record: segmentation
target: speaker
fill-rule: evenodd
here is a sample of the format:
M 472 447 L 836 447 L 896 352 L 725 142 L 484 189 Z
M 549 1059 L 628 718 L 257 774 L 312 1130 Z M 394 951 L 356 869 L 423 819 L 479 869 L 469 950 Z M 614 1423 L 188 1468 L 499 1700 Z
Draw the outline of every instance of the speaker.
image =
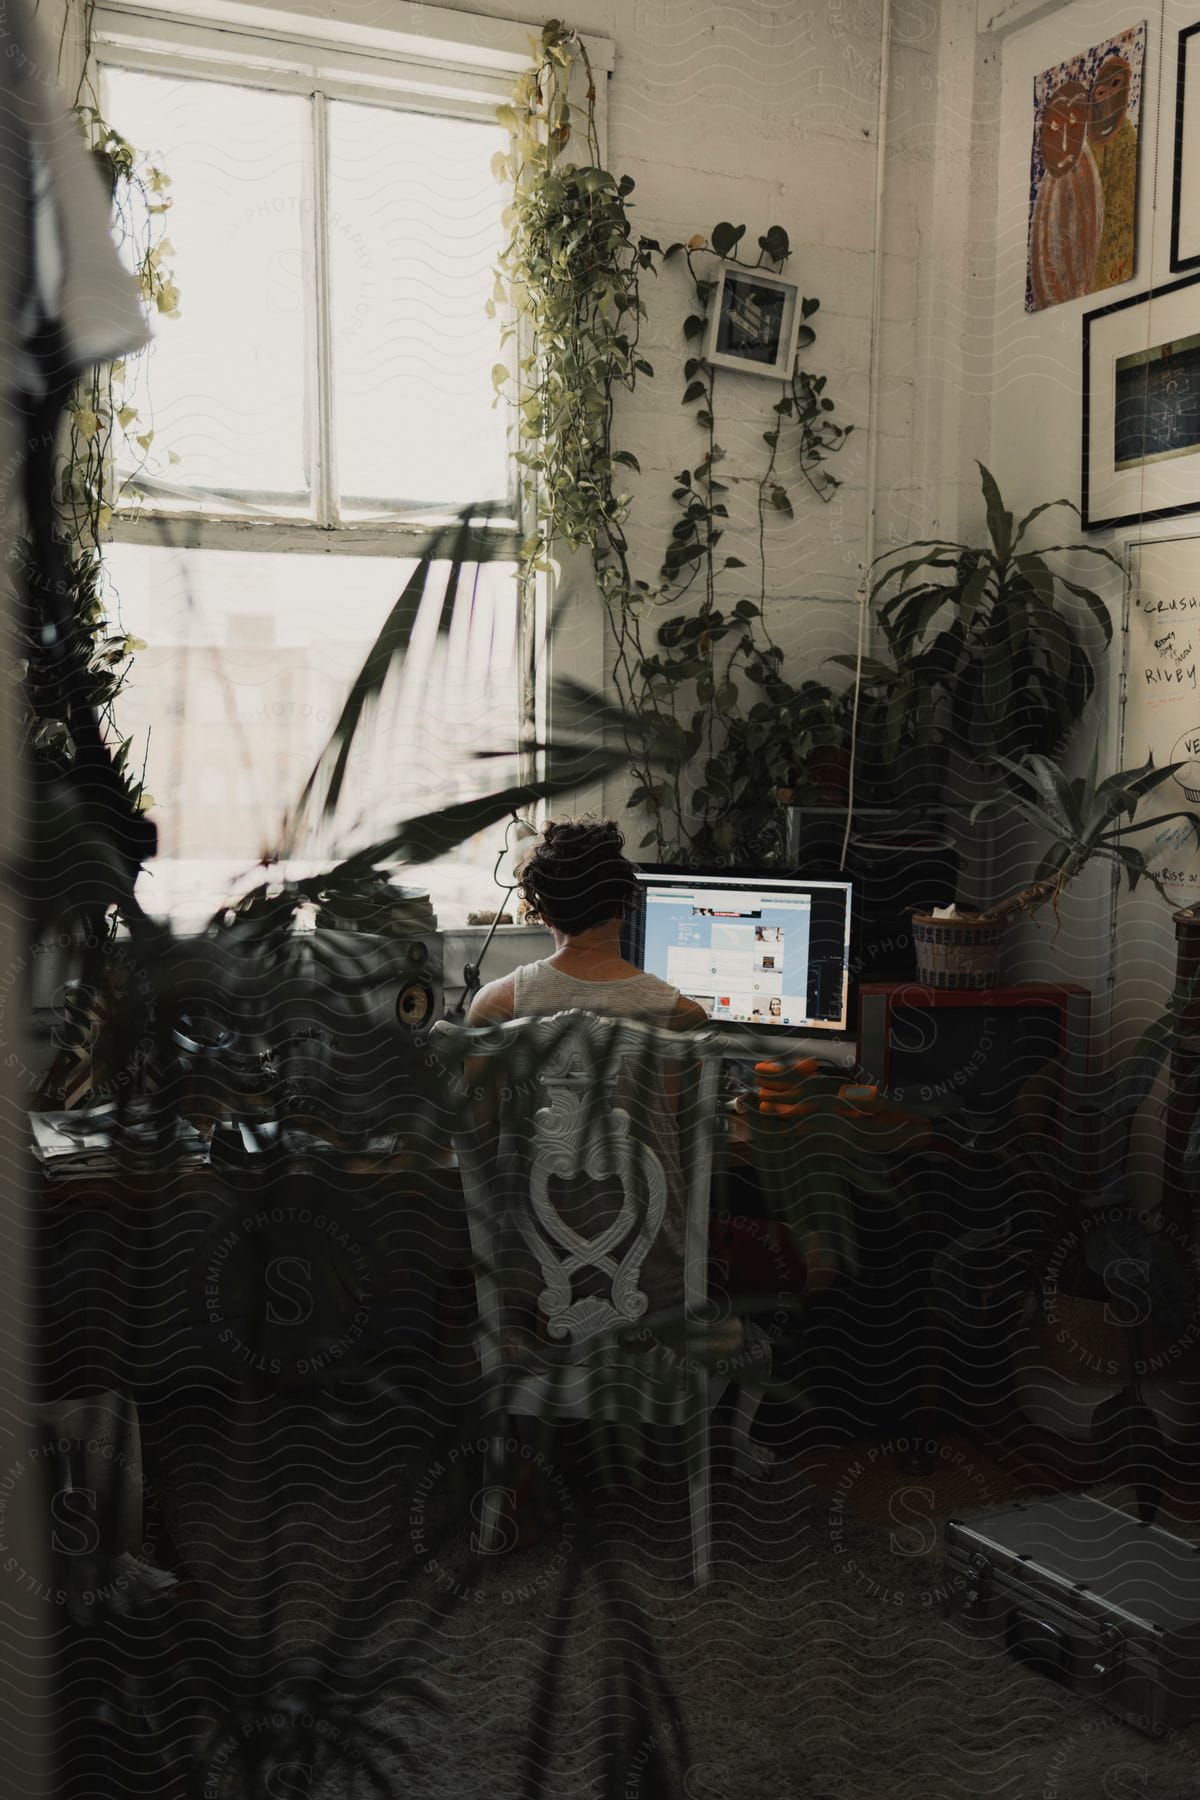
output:
M 980 991 L 934 989 L 915 982 L 870 982 L 860 986 L 858 1051 L 862 1080 L 873 1083 L 896 1105 L 934 1106 L 998 1119 L 1009 1111 L 1023 1088 L 1027 1103 L 1038 1108 L 1042 1128 L 1061 1135 L 1082 1102 L 1089 1053 L 1090 995 L 1085 988 L 1067 984 L 1023 984 Z
M 388 964 L 387 985 L 396 984 L 392 1007 L 396 1021 L 403 1030 L 423 1034 L 442 1016 L 444 1007 L 444 975 L 440 936 L 435 932 L 406 941 L 389 940 L 390 947 L 396 954 L 396 961 Z

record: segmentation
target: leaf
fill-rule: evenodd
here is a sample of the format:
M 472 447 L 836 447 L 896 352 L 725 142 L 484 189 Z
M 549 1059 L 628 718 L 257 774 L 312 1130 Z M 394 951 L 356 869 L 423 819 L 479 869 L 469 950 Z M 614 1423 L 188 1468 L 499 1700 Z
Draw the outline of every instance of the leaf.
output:
M 491 375 L 494 391 L 498 393 L 503 386 L 510 378 L 510 370 L 506 364 L 499 362 L 493 365 Z
M 1108 608 L 1097 594 L 1090 589 L 1059 576 L 1060 584 L 1077 597 L 1083 600 L 1094 620 L 1099 626 L 1104 637 L 1106 647 L 1111 645 L 1113 634 L 1112 620 Z
M 787 490 L 777 485 L 772 488 L 771 501 L 774 508 L 789 518 L 794 518 L 794 511 Z
M 860 659 L 852 654 L 839 654 L 824 659 L 836 666 L 845 668 L 857 674 L 861 667 L 862 680 L 871 682 L 884 681 L 891 682 L 897 678 L 897 670 L 879 660 L 865 656 Z
M 1005 769 L 1042 801 L 1041 810 L 1055 835 L 1065 836 L 1077 841 L 1083 836 L 1083 821 L 1069 782 L 1057 765 L 1043 755 L 1029 754 L 1021 765 L 1000 754 L 992 759 Z
M 698 380 L 693 380 L 686 386 L 682 399 L 682 404 L 689 404 L 698 399 L 705 398 L 708 392 L 705 382 Z
M 1191 827 L 1196 837 L 1198 846 L 1200 846 L 1200 816 L 1191 810 L 1181 809 L 1175 811 L 1158 815 L 1148 819 L 1138 821 L 1131 829 L 1140 831 L 1154 829 L 1164 824 L 1180 819 L 1185 820 Z
M 819 299 L 813 298 L 803 298 L 801 304 L 801 315 L 805 320 L 819 309 L 820 305 Z
M 790 253 L 790 242 L 787 231 L 780 225 L 771 225 L 763 236 L 758 239 L 759 246 L 769 258 L 777 262 L 785 261 Z
M 736 568 L 744 568 L 746 565 L 742 560 L 735 556 L 729 556 L 725 558 L 723 566 L 725 569 Z M 741 602 L 738 606 L 748 604 L 745 602 Z
M 1104 817 L 1111 818 L 1122 812 L 1127 812 L 1132 820 L 1139 801 L 1159 786 L 1182 767 L 1183 763 L 1174 763 L 1155 768 L 1152 756 L 1148 756 L 1146 763 L 1137 768 L 1118 772 L 1102 781 L 1094 792 Z
M 685 318 L 682 329 L 684 337 L 689 339 L 699 336 L 705 329 L 706 321 L 703 315 L 692 314 Z
M 640 463 L 634 454 L 626 450 L 620 450 L 612 453 L 612 461 L 632 469 L 636 472 L 641 473 Z
M 1011 554 L 1013 528 L 1013 515 L 1004 509 L 1002 498 L 994 478 L 982 463 L 977 461 L 987 510 L 988 529 L 997 559 L 1003 565 Z
M 1012 546 L 1014 552 L 1022 539 L 1028 526 L 1039 516 L 1045 512 L 1061 506 L 1071 506 L 1070 502 L 1063 498 L 1058 500 L 1046 502 L 1034 507 L 1020 522 Z
M 722 221 L 713 228 L 710 239 L 711 246 L 714 252 L 724 258 L 730 256 L 746 232 L 746 225 L 733 226 L 729 221 Z

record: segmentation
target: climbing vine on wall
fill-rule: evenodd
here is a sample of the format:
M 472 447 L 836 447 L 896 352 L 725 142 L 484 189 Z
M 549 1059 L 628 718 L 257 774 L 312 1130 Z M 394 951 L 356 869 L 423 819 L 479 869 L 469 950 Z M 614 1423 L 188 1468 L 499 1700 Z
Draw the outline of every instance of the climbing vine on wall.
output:
M 730 470 L 718 434 L 718 373 L 698 352 L 721 262 L 779 273 L 791 256 L 788 234 L 776 224 L 758 239 L 756 258 L 740 254 L 747 227 L 726 222 L 664 250 L 655 239 L 636 234 L 630 216 L 631 179 L 601 167 L 593 71 L 580 38 L 559 21 L 549 21 L 499 118 L 511 134 L 511 149 L 495 158 L 494 171 L 513 191 L 503 218 L 509 234 L 491 307 L 508 309 L 502 341 L 515 344 L 516 379 L 507 361 L 493 370 L 498 393 L 515 387 L 521 475 L 530 529 L 521 551 L 522 577 L 533 580 L 560 546 L 589 553 L 611 630 L 613 686 L 627 713 L 646 722 L 646 736 L 625 738 L 634 782 L 628 803 L 645 811 L 649 828 L 641 843 L 663 859 L 768 857 L 782 853 L 782 814 L 774 795 L 811 723 L 813 684 L 791 689 L 767 621 L 769 517 L 794 518 L 796 483 L 824 502 L 840 485 L 826 465 L 850 431 L 835 422 L 824 379 L 796 366 L 777 389 L 765 422 L 762 466 L 750 476 Z M 686 260 L 697 304 L 681 325 L 695 352 L 685 361 L 683 404 L 700 453 L 673 477 L 674 524 L 654 580 L 633 573 L 626 527 L 632 500 L 625 471 L 641 474 L 636 456 L 613 441 L 617 397 L 654 372 L 638 345 L 646 309 L 641 278 L 677 256 Z M 732 487 L 750 481 L 755 494 L 756 591 L 722 607 L 723 576 L 748 564 L 725 549 Z M 817 300 L 804 298 L 797 355 L 813 343 Z M 666 741 L 666 760 L 650 758 L 648 746 Z M 583 146 L 583 161 L 565 155 L 575 140 Z
M 104 569 L 102 552 L 115 505 L 140 497 L 140 479 L 158 465 L 154 430 L 144 389 L 144 361 L 140 355 L 94 365 L 78 379 L 67 409 L 67 425 L 59 459 L 54 501 L 70 592 L 68 599 L 89 679 L 89 701 L 98 713 L 116 765 L 134 804 L 143 810 L 153 802 L 139 772 L 128 768 L 129 745 L 114 716 L 115 702 L 130 673 L 140 642 L 118 627 L 119 606 Z M 92 152 L 103 171 L 112 193 L 115 228 L 122 255 L 133 273 L 146 309 L 155 317 L 178 318 L 180 305 L 164 223 L 171 204 L 168 173 L 140 154 L 89 103 L 74 109 Z M 73 761 L 74 746 L 66 707 L 53 672 L 40 653 L 35 620 L 22 666 L 28 703 L 26 731 L 36 756 L 61 768 Z

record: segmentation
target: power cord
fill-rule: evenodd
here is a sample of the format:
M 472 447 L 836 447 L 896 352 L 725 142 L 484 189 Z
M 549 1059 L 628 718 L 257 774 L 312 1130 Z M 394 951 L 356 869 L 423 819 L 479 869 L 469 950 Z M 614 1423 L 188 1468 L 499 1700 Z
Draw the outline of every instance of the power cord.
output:
M 510 835 L 517 827 L 517 842 L 536 837 L 536 831 L 514 811 L 506 827 L 504 842 L 495 861 L 492 878 L 503 897 L 494 915 L 486 937 L 475 960 L 465 965 L 463 972 L 463 993 L 458 1003 L 446 1017 L 462 1020 L 475 995 L 481 987 L 481 972 L 484 959 L 502 917 L 506 902 L 516 890 L 518 883 L 505 884 L 499 880 L 500 867 L 506 856 L 511 854 L 514 845 L 510 842 Z

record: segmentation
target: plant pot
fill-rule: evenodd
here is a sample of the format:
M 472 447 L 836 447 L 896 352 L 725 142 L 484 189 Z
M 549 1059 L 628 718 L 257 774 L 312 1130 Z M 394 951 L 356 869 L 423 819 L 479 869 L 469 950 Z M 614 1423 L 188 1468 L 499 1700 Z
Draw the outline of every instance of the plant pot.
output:
M 847 750 L 831 746 L 822 746 L 814 749 L 809 756 L 806 772 L 813 793 L 813 804 L 819 806 L 843 806 L 848 801 L 850 785 L 850 756 Z
M 996 985 L 1007 922 L 973 915 L 959 915 L 952 918 L 935 918 L 928 911 L 914 910 L 911 921 L 918 981 L 932 988 L 964 990 L 985 990 Z

